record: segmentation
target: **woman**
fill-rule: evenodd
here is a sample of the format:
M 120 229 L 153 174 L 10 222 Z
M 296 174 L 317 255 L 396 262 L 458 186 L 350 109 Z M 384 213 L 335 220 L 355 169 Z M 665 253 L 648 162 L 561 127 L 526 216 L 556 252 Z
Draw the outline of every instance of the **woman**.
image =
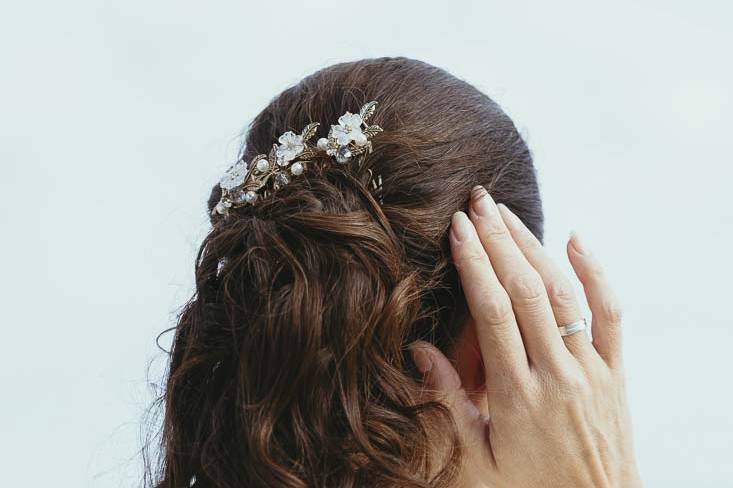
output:
M 404 58 L 384 58 L 336 65 L 317 72 L 276 97 L 251 123 L 241 159 L 213 190 L 209 205 L 214 226 L 202 245 L 196 267 L 196 293 L 181 314 L 175 336 L 166 388 L 161 469 L 155 484 L 160 487 L 335 487 L 350 486 L 639 487 L 622 378 L 618 309 L 596 263 L 576 237 L 568 244 L 568 256 L 585 288 L 593 318 L 594 340 L 590 343 L 571 286 L 542 251 L 542 208 L 530 153 L 510 119 L 487 96 L 438 68 Z

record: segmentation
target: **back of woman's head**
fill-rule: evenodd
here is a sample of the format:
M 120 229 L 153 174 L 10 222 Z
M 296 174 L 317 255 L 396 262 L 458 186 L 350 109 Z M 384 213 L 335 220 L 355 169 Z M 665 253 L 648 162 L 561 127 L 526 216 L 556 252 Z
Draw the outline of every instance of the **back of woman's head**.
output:
M 466 318 L 465 304 L 451 260 L 446 236 L 452 213 L 465 208 L 469 191 L 476 183 L 485 185 L 497 201 L 507 204 L 541 238 L 542 212 L 530 154 L 510 119 L 487 97 L 468 84 L 435 67 L 405 58 L 384 58 L 336 65 L 319 71 L 277 96 L 252 122 L 245 141 L 243 160 L 268 151 L 279 135 L 320 120 L 319 138 L 332 120 L 372 99 L 379 103 L 371 122 L 384 127 L 367 158 L 374 174 L 381 175 L 381 187 L 376 191 L 344 165 L 330 164 L 315 167 L 255 205 L 232 209 L 228 218 L 216 221 L 201 247 L 196 266 L 196 292 L 179 317 L 166 387 L 160 487 L 190 486 L 226 488 L 248 486 L 445 486 L 453 479 L 460 456 L 451 417 L 440 403 L 428 401 L 420 393 L 420 379 L 412 366 L 406 347 L 416 339 L 428 340 L 447 350 Z M 213 189 L 209 209 L 220 199 L 219 186 Z M 431 446 L 439 436 L 444 442 L 439 456 Z

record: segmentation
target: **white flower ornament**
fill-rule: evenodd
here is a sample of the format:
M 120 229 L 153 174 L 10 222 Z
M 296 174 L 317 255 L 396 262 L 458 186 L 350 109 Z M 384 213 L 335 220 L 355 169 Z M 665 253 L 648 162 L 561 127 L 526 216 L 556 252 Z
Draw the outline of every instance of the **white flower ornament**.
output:
M 305 146 L 302 135 L 297 135 L 290 130 L 279 137 L 278 141 L 280 144 L 277 149 L 277 161 L 279 165 L 286 166 L 291 161 L 295 159 L 298 155 L 302 153 L 305 148 Z
M 338 125 L 332 125 L 329 137 L 335 139 L 340 146 L 348 145 L 352 141 L 359 146 L 365 145 L 368 141 L 366 136 L 362 131 L 362 127 L 363 121 L 361 115 L 348 112 L 339 118 Z
M 225 190 L 231 190 L 243 183 L 246 177 L 248 169 L 246 162 L 240 160 L 230 167 L 221 178 L 220 183 L 221 188 Z
M 377 125 L 368 125 L 367 120 L 374 114 L 377 102 L 373 101 L 362 106 L 358 114 L 347 112 L 340 117 L 337 125 L 331 125 L 328 136 L 318 140 L 315 147 L 308 142 L 314 137 L 320 124 L 316 122 L 308 124 L 299 135 L 289 130 L 281 135 L 268 154 L 259 154 L 248 164 L 242 159 L 230 167 L 220 181 L 222 193 L 220 200 L 212 211 L 212 215 L 228 216 L 230 209 L 256 203 L 261 198 L 266 197 L 278 189 L 290 183 L 292 177 L 302 175 L 309 164 L 333 157 L 340 163 L 347 163 L 357 157 L 368 154 L 372 149 L 371 139 L 383 130 Z M 371 180 L 372 186 L 378 188 L 377 180 Z

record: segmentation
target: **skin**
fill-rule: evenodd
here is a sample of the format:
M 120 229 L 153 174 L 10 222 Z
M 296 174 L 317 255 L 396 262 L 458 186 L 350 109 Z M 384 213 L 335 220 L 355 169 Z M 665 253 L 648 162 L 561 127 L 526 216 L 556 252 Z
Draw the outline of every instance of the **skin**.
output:
M 415 362 L 424 375 L 425 384 L 449 405 L 459 430 L 465 453 L 460 485 L 465 486 L 490 486 L 494 488 L 553 488 L 557 487 L 634 488 L 642 486 L 633 450 L 630 416 L 626 399 L 621 350 L 621 316 L 618 303 L 604 277 L 601 267 L 574 234 L 567 244 L 567 255 L 582 286 L 592 315 L 593 342 L 584 331 L 562 338 L 556 327 L 581 320 L 581 311 L 571 283 L 548 257 L 540 243 L 508 208 L 496 204 L 483 186 L 472 189 L 468 215 L 458 211 L 452 218 L 450 237 L 452 253 L 468 303 L 473 328 L 466 343 L 475 343 L 478 374 L 468 364 L 457 364 L 461 374 L 439 350 L 424 341 L 411 346 Z M 484 384 L 477 395 L 476 383 Z

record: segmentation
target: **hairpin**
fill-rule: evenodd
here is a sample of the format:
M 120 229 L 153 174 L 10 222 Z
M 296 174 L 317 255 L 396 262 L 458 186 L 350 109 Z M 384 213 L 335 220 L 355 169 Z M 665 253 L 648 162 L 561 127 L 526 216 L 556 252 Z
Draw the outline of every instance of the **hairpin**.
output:
M 347 112 L 340 117 L 337 124 L 331 126 L 327 137 L 318 139 L 315 145 L 310 142 L 315 135 L 320 124 L 316 122 L 308 124 L 299 134 L 289 131 L 281 135 L 268 154 L 258 154 L 249 163 L 240 159 L 229 168 L 219 182 L 222 192 L 221 198 L 211 213 L 227 216 L 229 209 L 254 204 L 290 182 L 292 177 L 296 177 L 302 174 L 310 164 L 320 159 L 334 160 L 339 163 L 345 164 L 371 152 L 372 148 L 371 138 L 383 131 L 380 126 L 367 124 L 368 119 L 374 114 L 377 102 L 371 101 L 362 106 L 357 114 Z

